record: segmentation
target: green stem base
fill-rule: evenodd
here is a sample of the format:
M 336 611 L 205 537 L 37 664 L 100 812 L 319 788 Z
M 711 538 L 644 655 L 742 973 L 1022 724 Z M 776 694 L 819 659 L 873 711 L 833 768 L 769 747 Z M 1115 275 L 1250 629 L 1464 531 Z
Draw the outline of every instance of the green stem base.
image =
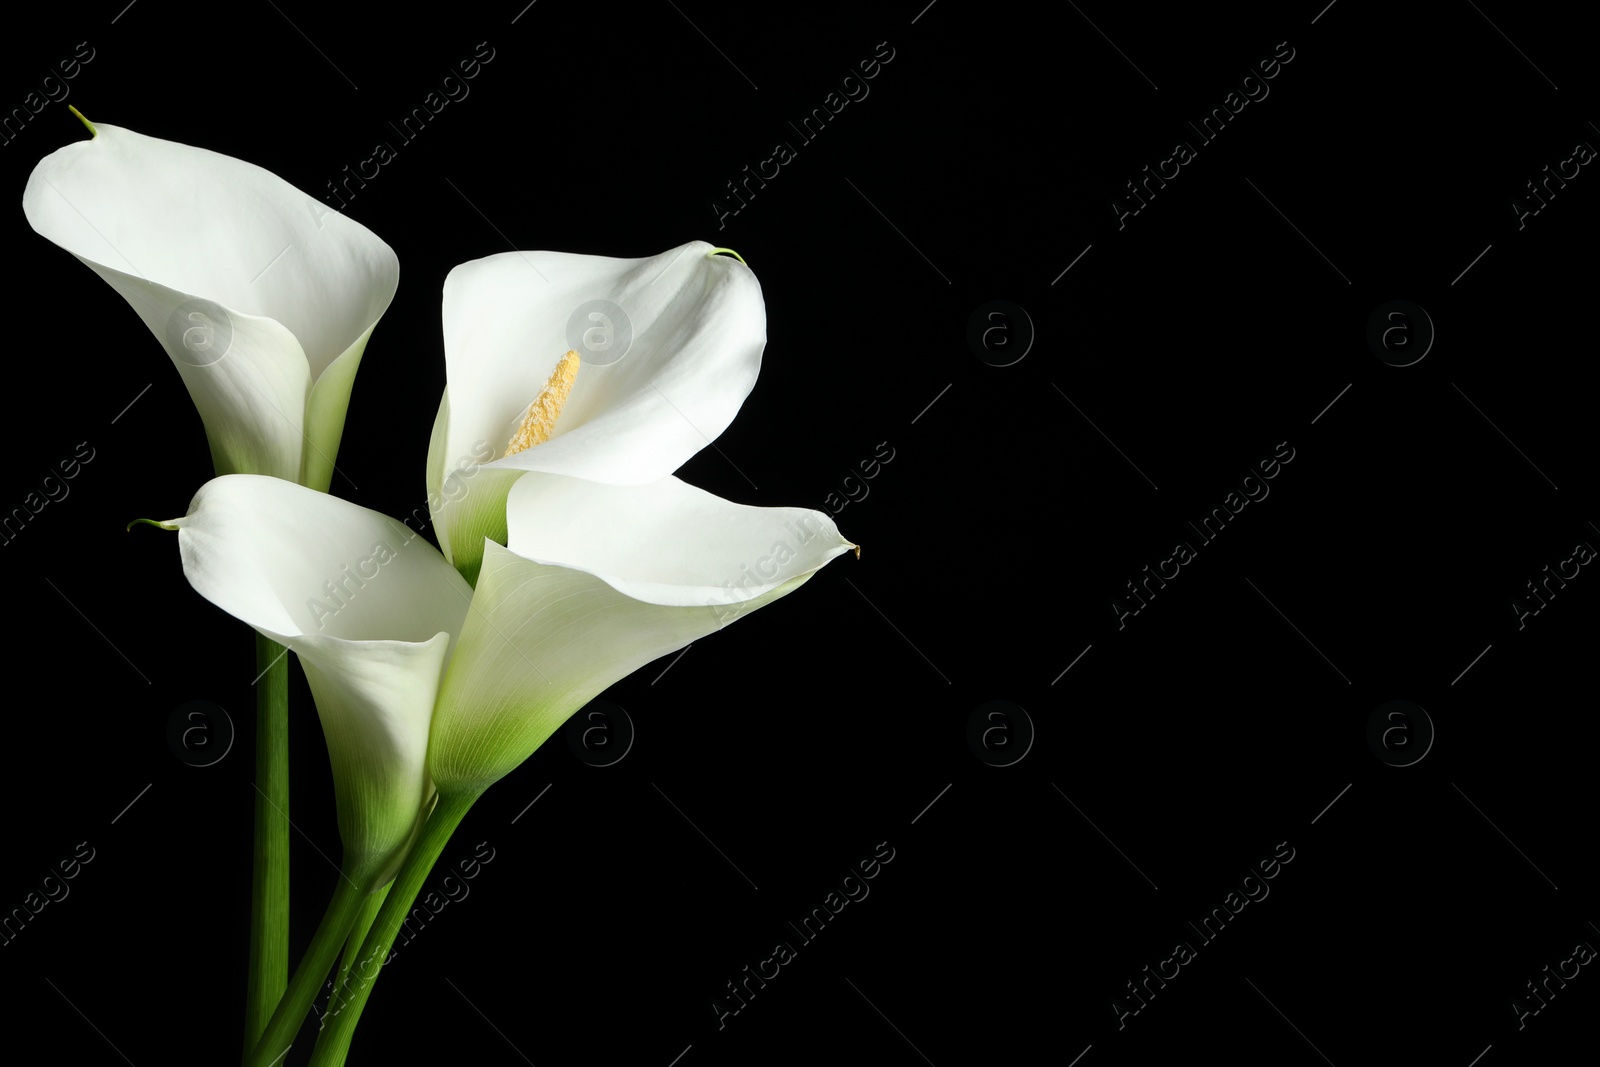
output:
M 453 796 L 441 795 L 437 805 L 408 856 L 370 930 L 345 984 L 337 990 L 324 1019 L 324 1025 L 309 1067 L 343 1067 L 357 1022 L 402 924 L 448 841 L 481 792 Z
M 258 634 L 255 639 L 257 678 L 254 850 L 244 1051 L 247 1058 L 263 1033 L 288 983 L 289 863 L 288 672 L 286 648 Z
M 362 945 L 393 885 L 392 880 L 378 891 L 367 896 L 357 917 L 349 932 L 339 970 L 335 977 L 335 989 L 342 988 L 348 976 L 360 955 Z
M 286 991 L 248 1062 L 249 1067 L 269 1067 L 277 1062 L 290 1047 L 360 913 L 371 896 L 342 874 L 324 916 Z

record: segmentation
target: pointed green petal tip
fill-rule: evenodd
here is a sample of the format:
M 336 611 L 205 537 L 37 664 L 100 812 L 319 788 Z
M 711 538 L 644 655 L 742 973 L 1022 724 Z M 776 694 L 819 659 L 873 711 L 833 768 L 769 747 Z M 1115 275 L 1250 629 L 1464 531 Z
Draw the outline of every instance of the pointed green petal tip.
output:
M 747 267 L 748 265 L 741 255 L 734 250 L 727 248 L 719 248 L 712 248 L 707 254 L 708 259 L 720 253 L 726 253 L 732 256 Z
M 98 132 L 95 126 L 73 105 L 68 105 L 69 111 L 78 118 L 81 123 L 90 131 L 92 139 L 98 136 Z
M 134 525 L 142 523 L 157 527 L 164 530 L 175 531 L 181 527 L 174 521 L 165 522 L 143 518 L 136 518 L 127 525 L 126 530 L 130 532 Z

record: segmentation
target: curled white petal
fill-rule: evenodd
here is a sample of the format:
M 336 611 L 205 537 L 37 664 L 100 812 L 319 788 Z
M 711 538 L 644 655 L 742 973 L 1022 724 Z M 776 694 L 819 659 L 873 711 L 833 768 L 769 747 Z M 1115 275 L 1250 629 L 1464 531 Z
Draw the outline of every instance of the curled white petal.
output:
M 670 476 L 644 486 L 613 486 L 557 475 L 530 473 L 520 479 L 507 497 L 508 547 L 523 558 L 588 571 L 630 597 L 662 606 L 734 605 L 768 593 L 800 573 L 809 573 L 854 547 L 825 513 L 797 507 L 757 507 L 733 503 Z
M 23 195 L 24 213 L 35 230 L 82 260 L 126 298 L 171 356 L 203 417 L 219 472 L 265 473 L 325 488 L 343 421 L 350 381 L 372 329 L 392 300 L 398 281 L 398 261 L 392 249 L 363 226 L 331 210 L 264 169 L 231 157 L 98 122 L 98 136 L 60 148 L 35 166 Z
M 646 259 L 625 259 L 546 252 L 509 252 L 459 265 L 447 276 L 442 305 L 450 405 L 440 411 L 444 426 L 439 462 L 453 462 L 486 440 L 495 451 L 485 468 L 540 471 L 617 484 L 646 484 L 671 473 L 725 430 L 755 385 L 766 340 L 766 314 L 759 284 L 750 268 L 729 257 L 707 255 L 713 247 L 698 240 Z M 502 456 L 526 409 L 569 348 L 584 359 L 549 440 L 508 457 Z M 453 553 L 473 556 L 483 535 L 497 533 L 452 516 L 434 521 L 450 531 Z
M 830 560 L 854 548 L 824 515 L 793 509 L 750 508 L 720 500 L 671 478 L 645 487 L 616 487 L 531 472 L 511 491 L 510 534 L 516 552 L 488 541 L 473 602 L 458 649 L 441 688 L 429 750 L 430 773 L 441 789 L 481 789 L 513 770 L 571 715 L 609 686 L 650 661 L 660 658 L 795 590 Z M 770 562 L 747 584 L 740 577 L 763 558 Z
M 471 588 L 428 542 L 394 519 L 290 482 L 265 476 L 233 475 L 211 480 L 196 495 L 186 516 L 175 520 L 185 575 L 201 596 L 297 652 L 313 691 L 329 747 L 348 876 L 380 877 L 407 840 L 430 787 L 425 770 L 427 735 L 441 676 L 471 600 Z

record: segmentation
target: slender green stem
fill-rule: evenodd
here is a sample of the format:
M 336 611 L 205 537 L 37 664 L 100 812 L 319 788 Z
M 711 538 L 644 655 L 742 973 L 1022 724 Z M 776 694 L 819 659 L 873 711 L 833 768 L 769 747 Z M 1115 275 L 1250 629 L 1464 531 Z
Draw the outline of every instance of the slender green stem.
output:
M 286 648 L 258 634 L 256 638 L 257 700 L 254 837 L 255 841 L 244 1054 L 247 1058 L 266 1027 L 286 987 L 288 972 L 289 894 L 288 668 Z
M 354 923 L 370 896 L 342 873 L 326 912 L 284 995 L 247 1063 L 251 1067 L 268 1067 L 278 1061 L 294 1041 L 324 981 L 337 959 Z
M 359 1017 L 404 920 L 448 841 L 481 792 L 451 795 L 441 795 L 437 805 L 405 861 L 367 937 L 346 984 L 335 992 L 309 1067 L 342 1067 Z
M 335 977 L 335 989 L 341 988 L 360 955 L 361 948 L 374 921 L 394 884 L 392 880 L 382 888 L 366 897 L 346 940 L 345 949 L 339 970 Z

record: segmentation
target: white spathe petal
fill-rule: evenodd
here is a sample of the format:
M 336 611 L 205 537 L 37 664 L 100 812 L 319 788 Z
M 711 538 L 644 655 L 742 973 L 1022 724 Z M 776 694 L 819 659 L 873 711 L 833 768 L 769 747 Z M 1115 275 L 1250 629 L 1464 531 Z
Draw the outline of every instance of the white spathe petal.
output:
M 84 260 L 249 315 L 275 319 L 299 340 L 313 381 L 372 327 L 391 302 L 398 282 L 398 261 L 392 249 L 368 229 L 322 204 L 261 167 L 215 152 L 97 122 L 97 136 L 59 148 L 35 166 L 23 195 L 24 213 L 36 231 Z
M 291 482 L 265 476 L 233 475 L 213 479 L 199 490 L 186 516 L 175 521 L 186 578 L 203 597 L 297 653 L 308 676 L 328 743 L 348 876 L 365 882 L 385 876 L 409 838 L 430 785 L 426 775 L 426 743 L 441 675 L 470 604 L 471 588 L 428 542 L 391 518 Z
M 41 161 L 31 174 L 22 199 L 25 216 L 37 232 L 78 257 L 126 299 L 172 358 L 205 424 L 217 473 L 259 473 L 327 489 L 355 371 L 372 329 L 395 295 L 399 264 L 392 249 L 364 227 L 332 211 L 260 167 L 224 155 L 102 124 L 94 138 L 64 146 Z
M 489 541 L 485 550 L 472 610 L 440 691 L 429 747 L 429 771 L 441 792 L 482 790 L 517 767 L 575 712 L 605 689 L 647 663 L 665 656 L 798 588 L 835 552 L 791 557 L 777 577 L 777 583 L 730 605 L 725 591 L 713 590 L 705 602 L 696 604 L 653 603 L 630 596 L 606 580 L 584 570 L 535 562 Z M 685 599 L 661 592 L 671 587 L 668 568 L 622 582 L 665 599 Z M 732 556 L 710 570 L 717 573 L 737 566 Z M 696 581 L 694 595 L 707 588 Z
M 445 280 L 443 311 L 447 372 L 451 401 L 447 455 L 463 455 L 480 439 L 488 440 L 498 457 L 571 343 L 573 331 L 610 328 L 612 345 L 626 332 L 632 340 L 616 362 L 584 361 L 550 440 L 489 465 L 542 471 L 619 484 L 645 484 L 671 473 L 724 431 L 755 384 L 766 339 L 766 317 L 759 284 L 750 268 L 729 257 L 707 255 L 713 246 L 697 240 L 648 259 L 624 259 L 545 252 L 504 253 L 457 266 Z M 605 301 L 621 309 L 622 321 L 591 320 L 584 311 L 593 301 Z
M 298 482 L 325 493 L 331 484 L 354 381 L 373 328 L 369 327 L 348 349 L 334 360 L 313 383 L 306 405 L 302 467 Z
M 523 558 L 587 571 L 628 596 L 655 604 L 677 606 L 731 605 L 754 599 L 854 548 L 826 514 L 802 508 L 748 506 L 730 502 L 671 476 L 644 486 L 615 486 L 532 471 L 517 481 L 507 500 L 508 547 Z
M 444 453 L 447 443 L 450 410 L 448 385 L 442 394 L 440 404 L 430 436 L 425 468 L 425 481 L 428 494 L 430 518 L 434 527 L 434 535 L 446 560 L 454 562 L 448 519 L 448 509 L 445 505 L 441 490 L 447 474 Z
M 434 703 L 451 638 L 442 631 L 426 642 L 384 641 L 350 641 L 315 634 L 284 638 L 300 659 L 314 697 L 328 747 L 334 779 L 338 821 L 345 848 L 344 873 L 364 889 L 375 889 L 386 879 L 412 835 L 422 805 L 432 788 L 426 773 L 426 750 Z
M 354 641 L 388 640 L 425 642 L 441 631 L 459 635 L 472 590 L 431 544 L 395 519 L 281 479 L 252 475 L 231 475 L 208 481 L 194 497 L 187 516 L 176 520 L 185 574 L 195 589 L 222 609 L 256 628 L 289 638 L 304 634 L 329 636 Z
M 426 469 L 429 511 L 442 553 L 471 581 L 475 581 L 485 536 L 502 543 L 506 539 L 505 500 L 511 487 L 523 472 L 483 466 L 497 453 L 482 437 L 469 443 L 467 453 L 447 458 L 446 451 L 451 419 L 449 389 L 445 389 L 430 438 Z
M 252 473 L 298 481 L 301 475 L 307 400 L 311 385 L 305 357 L 296 338 L 276 320 L 230 311 L 223 306 L 84 260 L 127 301 L 163 346 L 183 380 L 204 425 L 217 474 Z

